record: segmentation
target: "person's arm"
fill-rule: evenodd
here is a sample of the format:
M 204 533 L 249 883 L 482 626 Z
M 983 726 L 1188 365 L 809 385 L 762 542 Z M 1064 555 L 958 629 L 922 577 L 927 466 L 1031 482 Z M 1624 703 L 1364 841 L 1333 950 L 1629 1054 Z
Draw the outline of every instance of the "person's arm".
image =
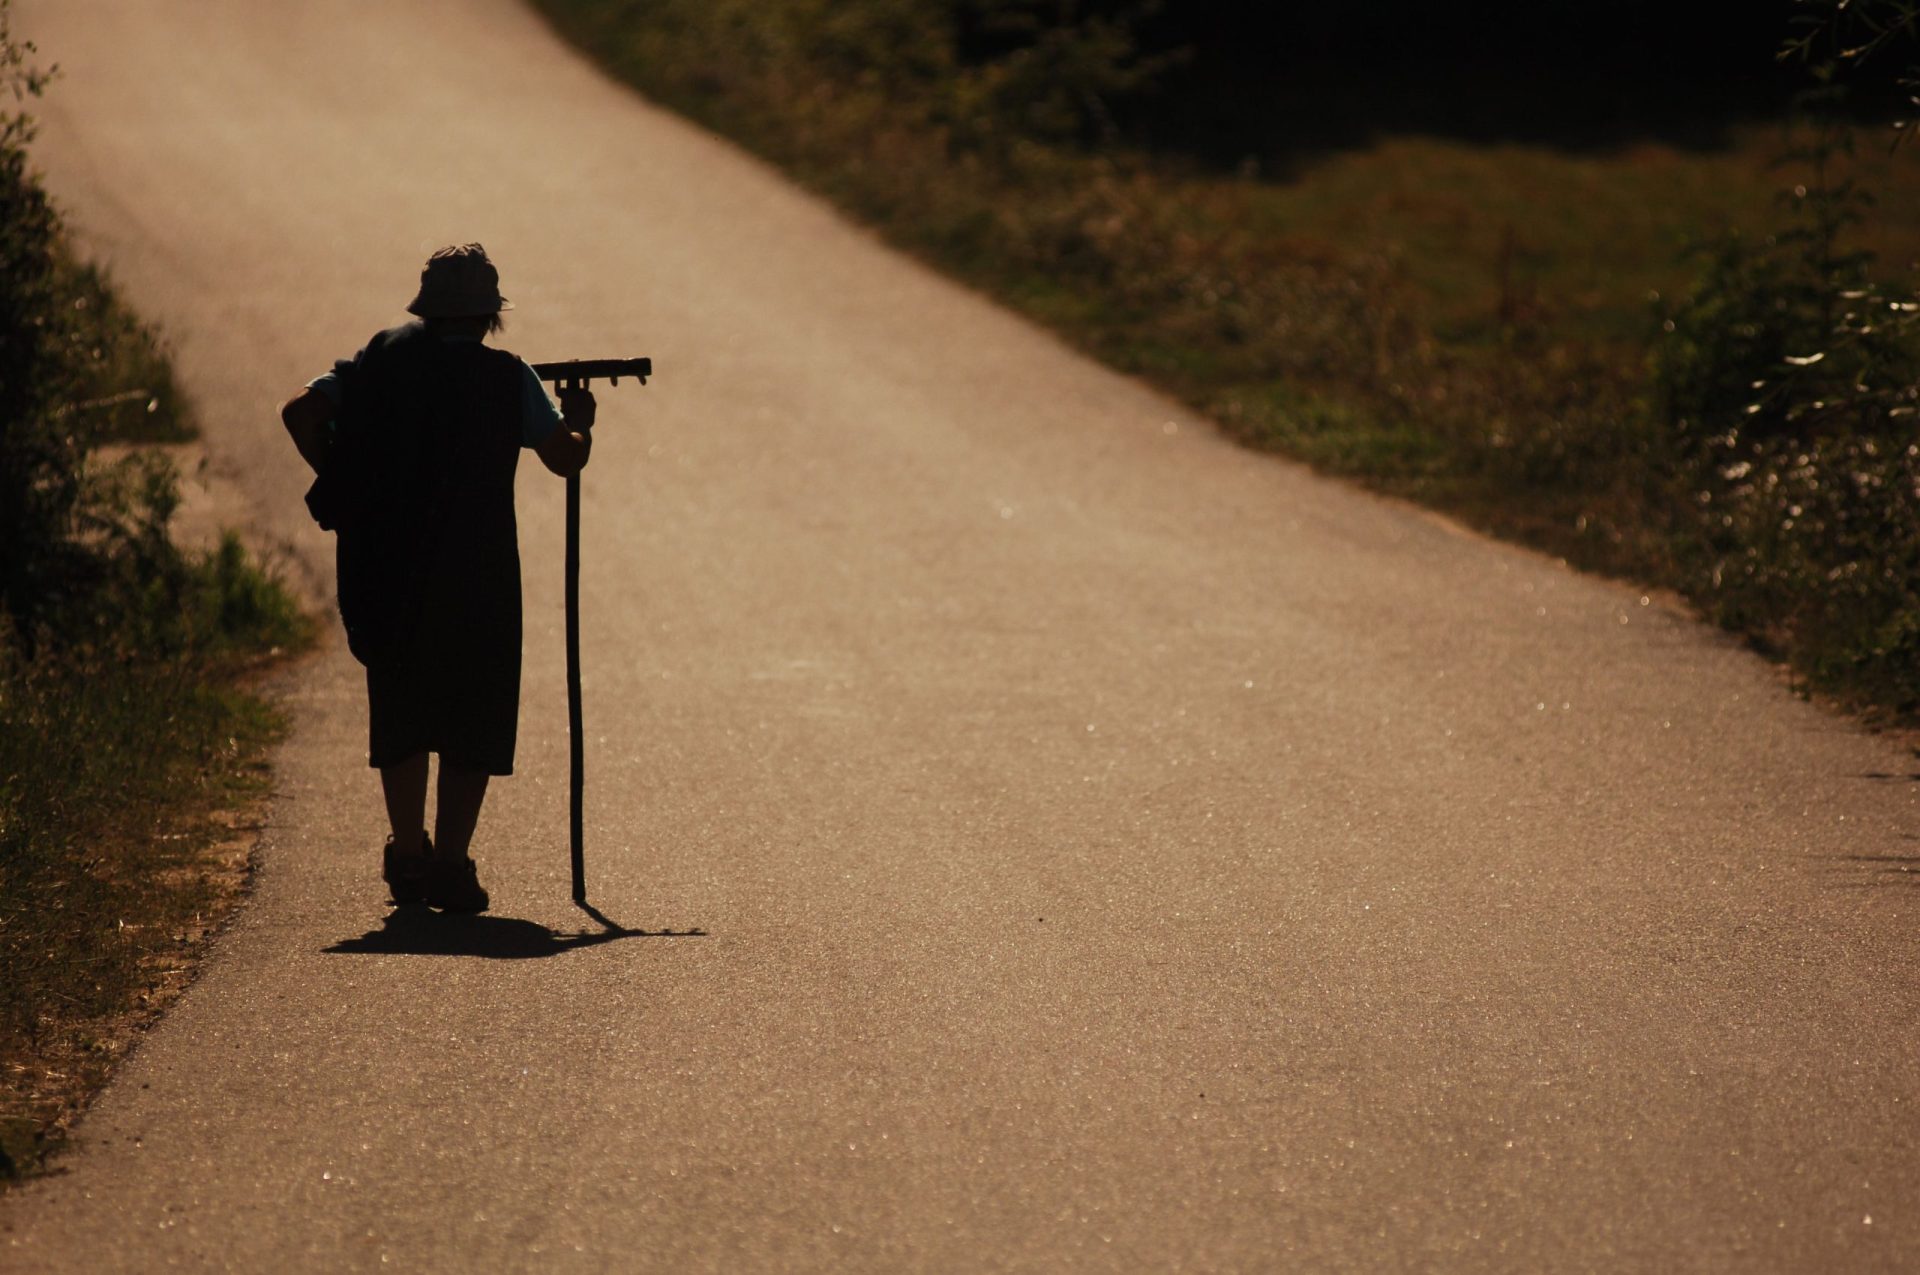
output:
M 562 389 L 559 394 L 562 419 L 560 427 L 549 432 L 534 448 L 544 466 L 560 477 L 571 477 L 580 472 L 588 462 L 591 450 L 591 429 L 596 415 L 596 402 L 591 392 L 585 389 Z
M 281 406 L 281 418 L 301 457 L 317 474 L 325 460 L 330 442 L 328 428 L 337 410 L 331 398 L 316 387 L 310 386 Z

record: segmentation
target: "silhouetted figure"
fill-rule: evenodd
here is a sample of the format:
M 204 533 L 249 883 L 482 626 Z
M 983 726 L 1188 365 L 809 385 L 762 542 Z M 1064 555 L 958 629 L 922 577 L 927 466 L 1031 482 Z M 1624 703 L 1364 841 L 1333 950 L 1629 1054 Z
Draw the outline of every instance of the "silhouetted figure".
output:
M 367 667 L 371 765 L 379 770 L 391 828 L 382 868 L 395 905 L 422 903 L 449 911 L 478 912 L 489 906 L 468 849 L 490 776 L 511 774 L 515 746 L 521 650 L 520 576 L 513 481 L 521 448 L 532 448 L 548 470 L 567 478 L 588 461 L 595 403 L 588 390 L 564 390 L 557 406 L 525 361 L 483 343 L 511 306 L 499 293 L 497 272 L 480 244 L 437 251 L 425 265 L 418 294 L 406 308 L 420 320 L 377 333 L 353 359 L 340 361 L 282 407 L 282 421 L 317 477 L 306 501 L 322 527 L 337 532 L 337 593 L 351 651 Z M 440 755 L 434 835 L 425 833 L 428 754 Z

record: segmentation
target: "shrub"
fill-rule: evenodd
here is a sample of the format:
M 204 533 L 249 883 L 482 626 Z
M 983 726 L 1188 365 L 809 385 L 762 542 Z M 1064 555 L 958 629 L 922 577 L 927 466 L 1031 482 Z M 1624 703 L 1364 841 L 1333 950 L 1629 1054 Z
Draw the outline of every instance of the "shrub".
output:
M 192 432 L 156 334 L 118 303 L 100 271 L 74 261 L 64 245 L 58 216 L 29 168 L 30 116 L 16 109 L 0 113 L 0 638 L 30 657 L 43 648 L 105 643 L 128 646 L 157 637 L 156 626 L 182 639 L 186 630 L 151 610 L 162 594 L 177 602 L 179 589 L 161 582 L 190 579 L 203 569 L 185 560 L 166 535 L 177 500 L 175 475 L 157 458 L 134 456 L 112 465 L 89 464 L 89 457 L 102 442 L 183 439 Z M 31 66 L 32 46 L 11 39 L 6 0 L 0 0 L 0 93 L 20 103 L 41 93 L 50 75 Z M 161 657 L 187 649 L 171 639 L 151 652 Z
M 1920 711 L 1920 450 L 1911 441 L 1920 403 L 1920 309 L 1910 286 L 1895 287 L 1882 279 L 1872 253 L 1847 248 L 1847 236 L 1873 206 L 1870 194 L 1832 172 L 1854 143 L 1850 128 L 1829 118 L 1797 158 L 1809 164 L 1814 179 L 1787 194 L 1793 217 L 1777 234 L 1756 242 L 1728 239 L 1716 248 L 1700 286 L 1670 315 L 1656 361 L 1656 392 L 1696 517 L 1682 583 L 1722 623 L 1760 636 L 1819 686 L 1910 716 Z M 1812 106 L 1834 101 L 1833 63 L 1828 63 Z M 1820 30 L 1839 30 L 1860 17 L 1842 9 Z M 1902 29 L 1898 22 L 1878 25 L 1878 48 Z M 1790 47 L 1803 53 L 1813 44 L 1811 33 Z M 1888 6 L 1866 4 L 1868 22 Z

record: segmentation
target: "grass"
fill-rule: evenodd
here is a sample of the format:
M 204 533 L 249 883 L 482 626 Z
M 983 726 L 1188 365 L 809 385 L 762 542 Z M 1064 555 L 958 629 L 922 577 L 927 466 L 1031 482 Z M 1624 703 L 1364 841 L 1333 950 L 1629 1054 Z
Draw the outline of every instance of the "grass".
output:
M 239 682 L 240 666 L 129 665 L 6 670 L 0 715 L 0 946 L 8 970 L 0 994 L 0 1177 L 31 1173 L 60 1142 L 67 1126 L 145 1024 L 183 987 L 191 956 L 237 899 L 244 876 L 246 838 L 237 836 L 235 814 L 262 798 L 267 787 L 267 751 L 284 728 L 280 714 Z
M 1557 151 L 1539 147 L 1476 145 L 1436 138 L 1404 137 L 1323 159 L 1283 183 L 1260 183 L 1244 219 L 1259 234 L 1304 236 L 1347 251 L 1367 246 L 1393 255 L 1428 306 L 1438 340 L 1474 342 L 1499 338 L 1503 304 L 1544 306 L 1565 336 L 1646 346 L 1654 322 L 1653 295 L 1674 296 L 1691 286 L 1699 271 L 1690 251 L 1728 227 L 1759 234 L 1777 223 L 1782 190 L 1807 174 L 1776 162 L 1796 137 L 1785 125 L 1752 124 L 1733 130 L 1727 147 L 1695 152 L 1657 144 L 1637 144 L 1602 153 Z M 1920 250 L 1920 214 L 1912 207 L 1920 177 L 1884 151 L 1868 148 L 1855 161 L 1864 183 L 1889 192 L 1867 237 L 1888 261 L 1911 260 Z
M 1038 128 L 1033 111 L 997 92 L 1020 73 L 1015 59 L 972 65 L 942 45 L 937 7 L 911 0 L 538 0 L 560 31 L 642 92 L 758 152 L 890 239 L 1055 329 L 1092 355 L 1176 394 L 1241 441 L 1443 510 L 1586 567 L 1680 589 L 1720 621 L 1768 644 L 1824 688 L 1907 715 L 1920 713 L 1920 676 L 1866 670 L 1886 644 L 1863 643 L 1867 628 L 1920 628 L 1887 594 L 1838 626 L 1797 622 L 1834 571 L 1879 572 L 1856 545 L 1772 591 L 1720 596 L 1728 555 L 1775 542 L 1763 525 L 1786 514 L 1758 506 L 1744 515 L 1754 535 L 1736 544 L 1701 511 L 1702 456 L 1680 440 L 1654 372 L 1690 334 L 1669 330 L 1729 234 L 1760 243 L 1796 217 L 1782 193 L 1815 177 L 1777 157 L 1806 145 L 1808 131 L 1765 121 L 1733 126 L 1714 150 L 1629 141 L 1608 149 L 1488 144 L 1406 135 L 1299 161 L 1283 174 L 1223 173 L 1177 157 L 1114 146 L 1090 151 Z M 1876 253 L 1883 281 L 1910 290 L 1920 258 L 1920 166 L 1869 140 L 1839 168 L 1879 195 L 1878 210 L 1852 233 L 1849 245 Z

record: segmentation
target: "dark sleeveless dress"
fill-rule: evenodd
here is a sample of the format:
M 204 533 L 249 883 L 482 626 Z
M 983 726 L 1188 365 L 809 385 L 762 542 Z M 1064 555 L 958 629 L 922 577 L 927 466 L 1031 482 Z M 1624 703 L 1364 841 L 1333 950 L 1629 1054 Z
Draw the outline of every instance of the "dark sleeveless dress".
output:
M 370 722 L 369 762 L 378 769 L 427 751 L 462 767 L 497 775 L 510 774 L 515 750 L 522 636 L 520 572 L 513 485 L 523 438 L 522 368 L 516 356 L 471 340 L 446 340 L 410 323 L 377 335 L 353 360 L 335 366 L 343 386 L 334 448 L 322 481 L 335 480 L 340 602 L 350 645 L 367 668 Z

